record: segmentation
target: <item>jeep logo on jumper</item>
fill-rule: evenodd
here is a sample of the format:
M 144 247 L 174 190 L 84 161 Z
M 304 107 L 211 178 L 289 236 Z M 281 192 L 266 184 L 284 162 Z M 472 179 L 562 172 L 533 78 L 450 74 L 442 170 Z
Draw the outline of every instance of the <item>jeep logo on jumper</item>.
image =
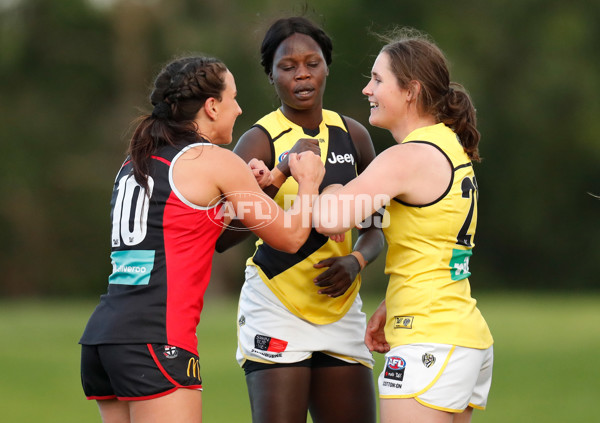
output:
M 341 163 L 351 163 L 353 166 L 355 162 L 353 155 L 348 153 L 341 155 L 343 154 L 335 154 L 335 152 L 331 152 L 331 156 L 332 157 L 328 158 L 328 162 L 332 164 Z

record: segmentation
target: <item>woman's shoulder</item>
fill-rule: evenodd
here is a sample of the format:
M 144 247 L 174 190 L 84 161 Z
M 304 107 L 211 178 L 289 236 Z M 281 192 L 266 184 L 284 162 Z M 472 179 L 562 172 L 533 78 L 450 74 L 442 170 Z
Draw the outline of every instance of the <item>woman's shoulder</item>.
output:
M 368 131 L 364 125 L 355 119 L 345 115 L 343 116 L 342 116 L 345 121 L 347 125 L 348 131 L 349 131 L 351 135 L 365 135 L 370 137 Z
M 255 124 L 243 133 L 236 144 L 236 146 L 241 142 L 262 142 L 269 141 L 269 137 L 268 133 L 264 127 Z
M 183 159 L 194 161 L 200 166 L 206 167 L 214 165 L 220 167 L 231 165 L 235 165 L 238 161 L 244 163 L 237 155 L 228 149 L 221 146 L 208 143 L 191 144 L 188 148 L 182 155 Z
M 356 120 L 347 116 L 340 115 L 343 119 L 349 135 L 358 154 L 359 169 L 359 173 L 373 160 L 376 154 L 370 134 L 366 128 L 366 127 Z

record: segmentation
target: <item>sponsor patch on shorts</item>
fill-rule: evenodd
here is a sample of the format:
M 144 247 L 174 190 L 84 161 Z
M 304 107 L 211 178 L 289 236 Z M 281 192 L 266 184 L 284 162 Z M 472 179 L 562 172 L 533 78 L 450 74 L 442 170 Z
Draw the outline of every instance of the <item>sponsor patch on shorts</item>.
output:
M 387 357 L 384 378 L 393 380 L 398 381 L 403 381 L 406 365 L 406 361 L 402 357 L 396 356 Z
M 255 348 L 259 350 L 279 353 L 285 351 L 285 350 L 289 342 L 282 340 L 263 335 L 257 334 L 254 340 L 254 344 Z

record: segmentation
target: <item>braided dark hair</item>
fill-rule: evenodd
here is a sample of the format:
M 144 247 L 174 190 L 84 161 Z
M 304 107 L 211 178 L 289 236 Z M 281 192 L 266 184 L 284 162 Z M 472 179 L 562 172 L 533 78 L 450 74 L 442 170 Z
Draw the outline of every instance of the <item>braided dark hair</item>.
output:
M 148 191 L 149 158 L 159 148 L 165 145 L 182 146 L 197 142 L 201 140 L 195 120 L 196 115 L 207 99 L 212 97 L 221 100 L 222 93 L 225 88 L 225 73 L 227 69 L 223 62 L 217 59 L 208 57 L 184 57 L 173 61 L 164 67 L 155 79 L 153 91 L 150 95 L 150 102 L 154 107 L 152 114 L 141 116 L 138 120 L 138 125 L 131 139 L 128 151 L 133 167 L 133 174 L 137 182 Z
M 478 150 L 480 134 L 476 127 L 476 112 L 470 97 L 462 85 L 450 81 L 449 71 L 446 59 L 443 53 L 426 35 L 411 28 L 402 28 L 380 38 L 388 43 L 381 49 L 390 57 L 391 69 L 398 81 L 400 87 L 404 89 L 408 88 L 411 81 L 418 81 L 421 85 L 421 91 L 419 97 L 419 105 L 424 112 L 432 114 L 436 119 L 451 128 L 457 135 L 465 151 L 471 160 L 480 161 Z

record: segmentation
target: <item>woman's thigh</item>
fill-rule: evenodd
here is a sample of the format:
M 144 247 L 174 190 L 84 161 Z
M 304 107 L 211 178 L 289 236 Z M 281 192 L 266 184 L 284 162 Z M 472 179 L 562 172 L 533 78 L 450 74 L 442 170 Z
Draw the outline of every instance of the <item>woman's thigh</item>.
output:
M 250 400 L 252 415 L 252 421 L 256 423 L 305 423 L 307 415 L 310 384 L 310 367 L 302 366 L 288 366 L 252 371 L 245 376 Z
M 184 388 L 180 388 L 169 394 L 157 398 L 139 401 L 129 401 L 130 410 L 131 423 L 202 423 L 202 392 L 198 390 Z
M 394 399 L 386 398 L 380 400 L 380 419 L 381 423 L 453 423 L 454 414 L 452 413 L 434 409 L 420 404 L 416 399 L 412 398 Z
M 312 419 L 316 423 L 376 423 L 376 398 L 372 370 L 365 366 L 359 364 L 328 367 L 316 367 L 312 369 L 310 395 L 310 411 Z

